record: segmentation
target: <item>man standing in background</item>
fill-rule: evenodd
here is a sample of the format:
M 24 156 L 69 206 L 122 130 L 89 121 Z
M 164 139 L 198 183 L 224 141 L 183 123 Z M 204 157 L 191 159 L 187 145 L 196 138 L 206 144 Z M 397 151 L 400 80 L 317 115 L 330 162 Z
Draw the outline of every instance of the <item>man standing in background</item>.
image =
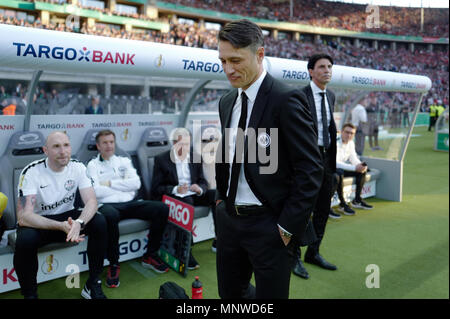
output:
M 319 248 L 323 239 L 328 218 L 331 213 L 340 216 L 330 209 L 333 183 L 333 175 L 336 170 L 336 127 L 333 116 L 335 97 L 334 93 L 327 88 L 327 84 L 331 81 L 333 61 L 332 57 L 326 54 L 315 54 L 310 57 L 307 65 L 311 80 L 310 85 L 305 86 L 301 91 L 306 95 L 314 123 L 314 127 L 318 137 L 317 142 L 321 156 L 320 161 L 324 169 L 323 179 L 321 181 L 320 191 L 314 208 L 312 221 L 317 238 L 315 242 L 309 244 L 304 258 L 305 262 L 317 265 L 322 268 L 329 270 L 337 270 L 336 266 L 326 261 L 319 253 Z M 310 277 L 301 260 L 301 250 L 298 248 L 297 262 L 293 269 L 293 273 L 305 279 Z
M 362 104 L 357 104 L 351 112 L 352 124 L 357 128 L 355 138 L 356 153 L 360 156 L 362 156 L 364 150 L 365 144 L 365 126 L 368 120 L 366 111 L 365 106 L 361 105 L 365 104 L 365 100 L 361 102 Z

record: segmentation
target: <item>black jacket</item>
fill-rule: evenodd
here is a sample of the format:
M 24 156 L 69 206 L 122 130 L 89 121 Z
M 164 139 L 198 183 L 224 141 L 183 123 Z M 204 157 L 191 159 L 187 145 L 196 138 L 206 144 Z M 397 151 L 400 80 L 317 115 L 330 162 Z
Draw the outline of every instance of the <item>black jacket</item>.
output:
M 155 157 L 155 161 L 151 186 L 151 198 L 155 200 L 161 200 L 163 195 L 171 195 L 174 187 L 179 184 L 177 175 L 176 164 L 171 160 L 170 155 L 171 150 L 170 150 Z M 192 163 L 193 154 L 191 149 L 189 168 L 191 177 L 191 184 L 198 184 L 204 193 L 208 190 L 208 184 L 203 173 L 202 163 Z
M 245 163 L 244 168 L 246 179 L 252 191 L 261 203 L 270 207 L 279 215 L 278 224 L 289 232 L 302 238 L 304 234 L 319 191 L 323 173 L 317 141 L 317 136 L 306 98 L 299 90 L 286 85 L 267 74 L 260 87 L 253 107 L 248 126 L 258 132 L 258 128 L 266 128 L 265 132 L 270 136 L 271 144 L 264 148 L 254 140 L 261 134 L 248 137 L 245 146 L 246 154 L 249 146 L 257 145 L 258 151 L 273 152 L 278 153 L 276 170 L 271 174 L 261 174 L 260 169 L 273 165 L 272 161 L 265 164 L 256 155 L 256 163 Z M 230 164 L 224 161 L 225 146 L 223 137 L 218 149 L 216 160 L 216 167 L 217 199 L 226 199 L 228 185 Z M 233 107 L 238 95 L 238 89 L 233 89 L 222 97 L 219 103 L 219 113 L 222 130 L 222 137 L 225 136 L 225 128 L 229 127 Z M 270 128 L 278 130 L 278 134 L 271 133 Z
M 336 126 L 333 115 L 335 102 L 335 95 L 331 90 L 327 89 L 326 92 L 327 99 L 331 116 L 329 129 L 330 137 L 330 145 L 329 149 L 330 155 L 330 168 L 333 173 L 336 172 L 336 158 L 337 148 L 336 144 L 337 132 Z M 314 127 L 317 135 L 318 126 L 317 122 L 317 118 L 316 107 L 312 90 L 310 85 L 307 85 L 300 90 L 306 95 L 308 100 L 308 104 L 312 116 L 314 121 Z

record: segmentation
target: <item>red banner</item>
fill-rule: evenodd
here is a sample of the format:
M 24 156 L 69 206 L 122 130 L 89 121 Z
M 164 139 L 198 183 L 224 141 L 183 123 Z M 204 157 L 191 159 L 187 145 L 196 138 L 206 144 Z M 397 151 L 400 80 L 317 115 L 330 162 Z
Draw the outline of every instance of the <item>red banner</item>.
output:
M 193 222 L 194 218 L 194 207 L 190 205 L 178 200 L 166 195 L 162 196 L 162 202 L 168 206 L 169 206 L 169 220 L 190 232 L 192 231 Z
M 427 37 L 422 37 L 423 41 L 427 43 L 432 43 L 436 42 L 441 38 Z

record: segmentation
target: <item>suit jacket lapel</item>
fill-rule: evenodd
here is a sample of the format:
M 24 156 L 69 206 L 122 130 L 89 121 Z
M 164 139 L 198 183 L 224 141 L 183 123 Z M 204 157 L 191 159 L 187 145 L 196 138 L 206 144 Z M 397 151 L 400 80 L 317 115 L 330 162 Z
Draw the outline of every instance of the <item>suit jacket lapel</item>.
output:
M 170 177 L 171 181 L 168 182 L 174 181 L 176 184 L 178 184 L 178 178 L 176 164 L 172 161 L 171 156 L 172 151 L 171 149 L 168 153 L 167 163 L 169 171 L 171 176 Z
M 269 93 L 273 83 L 273 79 L 271 75 L 267 73 L 259 89 L 253 106 L 252 111 L 249 122 L 248 127 L 257 128 L 263 114 L 266 106 L 268 102 L 267 95 Z
M 255 145 L 256 141 L 254 140 L 258 134 L 257 129 L 261 120 L 262 116 L 263 115 L 269 99 L 268 100 L 267 96 L 271 89 L 273 84 L 273 78 L 267 73 L 258 91 L 252 110 L 247 128 L 251 128 L 255 129 L 256 136 L 250 136 L 251 140 L 249 142 L 249 136 L 245 136 L 244 147 L 244 158 L 248 158 L 248 143 L 253 143 L 250 145 Z
M 317 126 L 318 128 L 317 111 L 313 94 L 311 86 L 309 84 L 306 89 L 306 93 L 309 105 L 310 105 L 310 111 L 312 114 L 316 128 Z
M 330 95 L 328 91 L 325 92 L 327 92 L 326 94 L 329 107 L 329 110 L 332 115 L 334 109 L 334 105 L 332 104 Z
M 328 91 L 327 92 L 326 94 L 329 108 L 330 116 L 331 114 L 330 125 L 330 129 L 333 126 L 335 126 L 333 113 L 334 111 L 334 104 L 332 103 L 330 95 Z
M 236 88 L 233 93 L 234 94 L 230 94 L 230 95 L 226 101 L 224 101 L 224 105 L 226 105 L 226 109 L 224 109 L 224 124 L 223 129 L 226 128 L 228 128 L 230 124 L 232 112 L 234 105 L 238 96 L 238 91 Z
M 227 162 L 225 158 L 226 151 L 226 147 L 227 147 L 224 142 L 224 141 L 228 140 L 225 138 L 226 133 L 226 129 L 230 127 L 231 117 L 233 108 L 235 103 L 238 96 L 238 90 L 234 88 L 233 92 L 226 96 L 222 102 L 221 116 L 222 134 L 221 144 L 222 154 L 222 163 L 224 163 L 228 166 Z

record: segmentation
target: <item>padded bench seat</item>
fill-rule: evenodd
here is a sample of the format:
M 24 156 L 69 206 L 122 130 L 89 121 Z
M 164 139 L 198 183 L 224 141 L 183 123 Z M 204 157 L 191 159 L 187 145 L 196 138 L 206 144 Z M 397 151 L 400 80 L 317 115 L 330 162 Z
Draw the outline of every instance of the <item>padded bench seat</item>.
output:
M 147 221 L 136 219 L 126 219 L 128 220 L 123 220 L 119 222 L 119 231 L 120 235 L 123 235 L 142 231 L 148 229 L 150 223 Z M 59 243 L 51 243 L 44 246 L 39 249 L 39 252 L 49 251 L 72 246 L 77 245 L 77 243 L 68 243 L 63 242 Z M 9 245 L 5 247 L 0 250 L 1 255 L 4 248 L 6 253 L 10 253 L 8 252 L 14 251 L 15 247 L 16 239 L 16 233 L 15 231 L 8 234 L 8 243 Z M 9 248 L 9 251 L 6 251 L 6 248 Z
M 13 251 L 12 247 L 8 245 L 9 246 L 0 247 L 0 256 L 3 255 L 13 253 Z
M 195 206 L 194 209 L 194 219 L 202 218 L 208 216 L 208 215 L 210 211 L 210 207 L 206 206 Z
M 120 235 L 124 235 L 132 233 L 135 233 L 149 229 L 150 224 L 148 221 L 137 219 L 126 219 L 119 222 L 119 231 Z M 8 246 L 0 248 L 0 255 L 10 253 L 14 251 L 16 240 L 16 233 L 15 231 L 8 234 Z M 44 246 L 39 249 L 39 252 L 49 251 L 72 246 L 77 244 L 75 243 L 67 243 L 51 243 Z M 209 207 L 203 206 L 196 206 L 194 213 L 194 219 L 200 218 L 208 216 L 209 212 Z
M 50 251 L 58 249 L 77 245 L 77 243 L 72 243 L 60 242 L 62 243 L 54 242 L 56 243 L 52 243 L 45 245 L 39 249 L 39 252 L 43 252 Z M 14 231 L 8 234 L 8 244 L 10 244 L 6 247 L 10 247 L 13 251 L 15 250 L 16 238 L 16 231 Z

